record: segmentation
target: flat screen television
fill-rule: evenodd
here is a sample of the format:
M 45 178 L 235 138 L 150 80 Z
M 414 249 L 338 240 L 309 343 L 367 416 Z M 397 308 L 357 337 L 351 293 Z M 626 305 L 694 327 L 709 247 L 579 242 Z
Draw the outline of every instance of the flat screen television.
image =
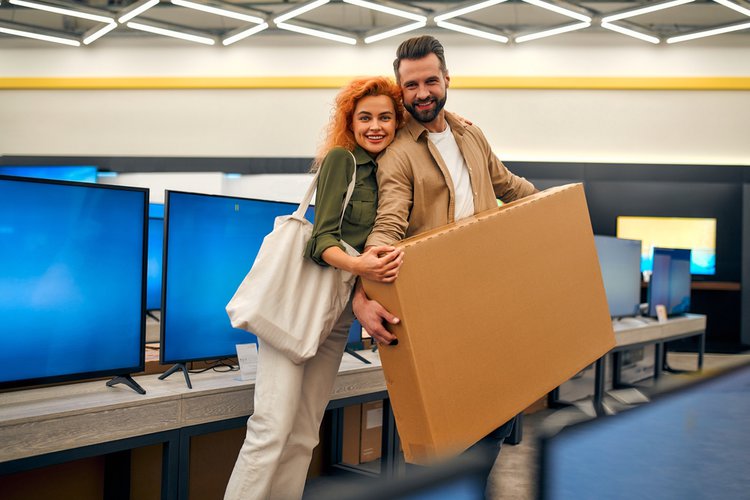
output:
M 641 287 L 641 275 L 640 271 L 641 257 L 641 241 L 596 235 L 594 238 L 610 313 L 612 317 L 636 316 L 639 310 Z
M 0 176 L 0 382 L 0 387 L 29 385 L 108 376 L 124 376 L 144 369 L 146 255 L 147 189 Z
M 155 204 L 151 203 L 149 207 L 148 242 L 147 281 L 147 310 L 152 311 L 161 309 L 162 268 L 162 264 L 164 233 L 164 208 L 163 204 Z
M 683 314 L 689 311 L 690 307 L 691 281 L 690 267 L 691 261 L 691 251 L 684 249 L 673 249 L 655 248 L 653 252 L 653 271 L 649 280 L 648 291 L 649 316 L 657 316 L 656 305 L 665 305 L 667 315 Z
M 96 166 L 0 166 L 0 175 L 20 176 L 24 177 L 81 182 L 96 183 L 98 170 Z
M 750 365 L 745 365 L 667 393 L 651 395 L 651 402 L 615 414 L 569 425 L 556 434 L 543 437 L 541 442 L 540 485 L 539 499 L 552 500 L 661 498 L 679 499 L 698 498 L 745 499 L 750 488 L 750 477 L 747 473 L 747 455 L 750 444 L 747 417 L 750 412 Z
M 172 191 L 167 191 L 165 202 L 166 243 L 163 258 L 163 281 L 160 362 L 164 364 L 178 364 L 190 361 L 218 359 L 236 356 L 235 344 L 256 342 L 256 337 L 250 333 L 232 327 L 224 308 L 253 264 L 263 239 L 272 230 L 276 216 L 291 214 L 297 208 L 297 204 Z M 306 217 L 312 221 L 312 209 L 308 209 Z
M 693 275 L 716 275 L 716 230 L 717 220 L 712 218 L 618 216 L 616 236 L 620 238 L 642 240 L 642 254 L 641 271 L 651 271 L 653 267 L 653 248 L 658 247 L 665 248 L 688 249 L 692 251 L 690 270 Z

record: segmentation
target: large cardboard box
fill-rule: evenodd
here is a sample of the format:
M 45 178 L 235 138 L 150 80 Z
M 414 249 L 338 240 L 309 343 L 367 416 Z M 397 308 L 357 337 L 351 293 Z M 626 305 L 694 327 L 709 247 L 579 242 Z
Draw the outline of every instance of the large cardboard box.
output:
M 460 453 L 613 348 L 615 342 L 582 184 L 575 184 L 552 189 L 402 241 L 405 262 L 395 283 L 387 284 L 364 281 L 365 292 L 402 320 L 391 328 L 400 341 L 397 346 L 380 346 L 380 355 L 399 433 L 407 462 L 426 463 Z

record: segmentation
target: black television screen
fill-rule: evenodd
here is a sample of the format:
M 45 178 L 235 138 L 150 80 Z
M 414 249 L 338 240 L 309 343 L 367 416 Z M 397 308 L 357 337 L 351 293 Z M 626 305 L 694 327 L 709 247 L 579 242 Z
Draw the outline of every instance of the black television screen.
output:
M 637 316 L 640 302 L 641 282 L 640 266 L 641 260 L 641 241 L 622 239 L 613 237 L 596 235 L 594 238 L 611 317 Z
M 0 166 L 0 175 L 7 175 L 56 180 L 96 183 L 97 179 L 97 166 Z
M 674 391 L 654 396 L 651 402 L 610 416 L 602 417 L 569 426 L 542 441 L 540 498 L 544 500 L 618 499 L 627 500 L 638 498 L 667 499 L 687 499 L 700 498 L 735 499 L 746 498 L 750 487 L 750 477 L 747 473 L 748 453 L 750 446 L 747 417 L 750 412 L 750 365 L 746 365 Z
M 0 386 L 23 385 L 114 375 L 124 375 L 144 369 L 145 302 L 147 190 L 143 189 L 0 176 L 0 337 L 2 344 L 0 355 Z
M 149 207 L 148 251 L 147 272 L 147 310 L 159 310 L 161 306 L 162 270 L 163 243 L 164 225 L 164 205 L 151 203 Z
M 297 208 L 296 204 L 212 195 L 167 191 L 165 217 L 166 222 L 161 330 L 161 362 L 167 364 L 234 356 L 236 352 L 235 344 L 256 342 L 254 335 L 231 326 L 225 308 L 254 261 L 263 239 L 273 228 L 275 217 L 290 214 Z M 305 216 L 312 221 L 312 208 Z
M 649 316 L 657 316 L 656 305 L 665 305 L 667 315 L 682 314 L 688 312 L 690 308 L 691 280 L 690 267 L 691 251 L 684 249 L 673 249 L 655 248 L 653 254 L 653 271 L 649 281 L 648 292 Z

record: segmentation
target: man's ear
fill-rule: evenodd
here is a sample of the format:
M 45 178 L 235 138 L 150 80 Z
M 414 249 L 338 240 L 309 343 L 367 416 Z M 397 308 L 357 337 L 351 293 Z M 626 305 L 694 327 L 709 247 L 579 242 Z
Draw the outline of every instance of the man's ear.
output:
M 448 72 L 448 70 L 446 70 L 444 74 L 444 79 L 446 84 L 446 88 L 449 88 L 450 84 L 450 76 Z

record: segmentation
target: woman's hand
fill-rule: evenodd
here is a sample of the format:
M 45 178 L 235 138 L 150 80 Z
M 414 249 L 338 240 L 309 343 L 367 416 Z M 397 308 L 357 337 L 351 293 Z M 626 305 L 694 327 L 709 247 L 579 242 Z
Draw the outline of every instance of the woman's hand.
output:
M 364 278 L 374 281 L 379 281 L 388 283 L 393 282 L 396 278 L 403 261 L 403 250 L 390 246 L 369 247 L 365 252 L 355 259 L 355 261 L 352 272 Z

